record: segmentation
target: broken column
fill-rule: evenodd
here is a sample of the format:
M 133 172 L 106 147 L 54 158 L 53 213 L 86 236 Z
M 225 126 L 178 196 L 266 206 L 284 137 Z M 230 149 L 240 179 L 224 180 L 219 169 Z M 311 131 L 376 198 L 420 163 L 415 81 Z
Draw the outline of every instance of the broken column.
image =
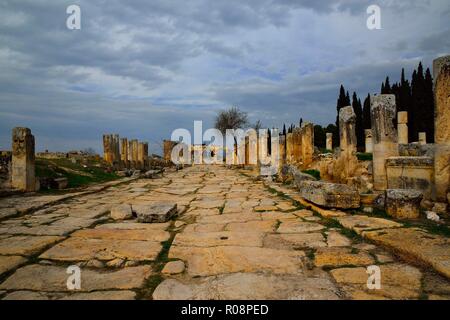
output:
M 326 133 L 326 149 L 332 151 L 333 149 L 332 142 L 332 138 L 333 134 L 331 133 Z
M 303 164 L 303 167 L 306 168 L 311 164 L 313 160 L 314 148 L 314 127 L 312 123 L 306 123 L 302 126 L 301 131 L 301 156 Z
M 12 188 L 20 190 L 30 192 L 36 191 L 35 166 L 35 141 L 34 136 L 31 134 L 31 130 L 27 128 L 17 127 L 12 130 L 12 153 L 11 176 Z
M 133 165 L 134 169 L 140 169 L 138 159 L 139 159 L 138 155 L 139 143 L 137 139 L 135 139 L 131 141 L 132 143 L 132 157 Z
M 418 141 L 420 145 L 425 145 L 427 143 L 426 140 L 426 132 L 419 132 L 418 135 Z
M 335 179 L 342 183 L 348 183 L 348 179 L 354 176 L 358 163 L 358 160 L 356 156 L 357 146 L 356 129 L 356 114 L 355 114 L 352 106 L 348 106 L 340 109 L 339 112 L 339 125 L 340 141 L 339 156 L 335 163 L 333 171 L 334 173 Z
M 169 140 L 164 140 L 163 143 L 163 153 L 164 151 L 163 157 L 165 161 L 171 161 L 171 155 L 173 147 L 177 144 L 176 142 Z
M 372 133 L 372 130 L 370 129 L 366 129 L 364 130 L 365 136 L 365 152 L 368 153 L 372 153 L 373 151 Z
M 446 202 L 450 184 L 450 99 L 450 55 L 433 60 L 433 71 L 435 82 L 434 86 L 435 92 L 435 161 L 434 165 L 435 169 L 435 197 L 437 201 Z
M 122 165 L 126 168 L 129 166 L 128 159 L 128 140 L 127 138 L 123 138 L 119 141 L 121 141 L 121 146 L 120 150 L 121 156 L 121 161 Z
M 118 134 L 114 134 L 113 137 L 113 147 L 114 157 L 114 161 L 113 161 L 115 165 L 119 165 L 121 157 L 120 152 L 120 139 Z
M 302 160 L 302 133 L 301 128 L 295 128 L 293 129 L 292 138 L 292 163 L 300 163 Z
M 104 156 L 104 160 L 108 163 L 112 165 L 114 160 L 113 143 L 113 136 L 109 134 L 104 134 L 103 137 Z
M 138 154 L 137 161 L 139 169 L 146 169 L 148 160 L 148 144 L 143 142 L 139 142 L 138 145 Z
M 280 135 L 279 140 L 279 163 L 280 169 L 286 162 L 286 136 L 282 135 Z
M 374 190 L 385 190 L 387 187 L 386 160 L 388 157 L 397 156 L 398 154 L 397 134 L 394 122 L 396 113 L 395 96 L 396 95 L 386 94 L 371 96 L 371 122 L 373 138 L 373 168 Z
M 408 120 L 408 113 L 405 111 L 401 111 L 403 112 L 398 112 L 397 121 L 398 141 L 399 144 L 408 144 L 408 124 L 407 126 Z
M 386 213 L 391 216 L 395 218 L 402 219 L 414 219 L 419 217 L 420 211 L 420 204 L 423 197 L 422 193 L 416 190 L 396 189 L 386 189 L 385 199 Z
M 293 163 L 293 134 L 291 133 L 287 133 L 286 140 L 286 162 L 289 164 Z
M 340 109 L 339 112 L 339 124 L 340 142 L 340 146 L 341 152 L 349 153 L 355 153 L 357 144 L 355 127 L 356 121 L 356 116 L 351 105 Z

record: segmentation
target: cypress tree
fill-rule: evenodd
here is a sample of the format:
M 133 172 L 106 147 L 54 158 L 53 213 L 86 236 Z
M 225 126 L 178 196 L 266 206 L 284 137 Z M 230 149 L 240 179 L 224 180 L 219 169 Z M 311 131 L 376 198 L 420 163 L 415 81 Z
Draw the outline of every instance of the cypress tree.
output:
M 425 92 L 425 113 L 424 111 L 425 119 L 425 130 L 427 137 L 427 142 L 434 143 L 434 115 L 435 117 L 434 108 L 434 101 L 433 82 L 433 78 L 428 67 L 425 73 L 425 82 L 424 86 Z
M 356 133 L 357 141 L 357 145 L 358 149 L 360 149 L 364 147 L 364 134 L 362 120 L 362 112 L 363 114 L 361 103 L 357 96 L 356 92 L 354 92 L 352 98 L 352 104 L 353 110 L 356 116 L 355 133 Z
M 371 122 L 370 103 L 370 94 L 368 94 L 364 101 L 363 112 L 363 129 L 371 129 Z

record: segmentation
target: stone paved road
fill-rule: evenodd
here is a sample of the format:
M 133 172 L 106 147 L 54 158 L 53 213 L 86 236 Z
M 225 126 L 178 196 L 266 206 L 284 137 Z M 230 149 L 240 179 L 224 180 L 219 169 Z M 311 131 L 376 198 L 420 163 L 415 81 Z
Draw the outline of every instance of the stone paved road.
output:
M 4 299 L 421 299 L 450 299 L 450 284 L 446 279 L 427 268 L 419 268 L 397 258 L 384 249 L 364 241 L 358 234 L 375 229 L 399 230 L 400 225 L 381 219 L 354 217 L 342 214 L 338 223 L 303 207 L 296 200 L 295 192 L 274 186 L 270 188 L 235 170 L 218 167 L 198 166 L 167 174 L 161 179 L 132 181 L 94 194 L 82 195 L 55 203 L 31 213 L 17 216 L 5 216 L 0 222 L 0 297 Z M 178 204 L 178 217 L 168 223 L 156 224 L 143 224 L 130 220 L 119 222 L 110 219 L 110 209 L 123 203 L 146 204 L 171 200 Z M 81 290 L 68 291 L 66 267 L 75 264 L 81 267 Z M 366 284 L 368 276 L 365 268 L 370 265 L 378 265 L 381 270 L 381 290 L 368 290 Z M 23 203 L 9 199 L 7 204 L 0 200 L 0 208 L 5 212 L 12 212 Z M 356 233 L 343 229 L 343 225 L 353 226 Z

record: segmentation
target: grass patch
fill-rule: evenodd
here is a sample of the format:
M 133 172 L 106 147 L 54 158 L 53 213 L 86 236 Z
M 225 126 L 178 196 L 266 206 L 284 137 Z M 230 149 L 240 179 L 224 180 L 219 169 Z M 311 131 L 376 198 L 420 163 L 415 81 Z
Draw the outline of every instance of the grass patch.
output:
M 363 161 L 371 161 L 373 160 L 373 156 L 372 153 L 357 153 L 356 155 L 358 160 Z
M 322 179 L 321 178 L 321 176 L 320 171 L 314 169 L 310 169 L 308 170 L 304 170 L 301 172 L 308 174 L 312 176 L 318 180 Z
M 46 159 L 38 158 L 36 161 L 36 177 L 41 178 L 68 178 L 68 188 L 76 188 L 88 185 L 94 183 L 100 183 L 115 180 L 119 178 L 114 172 L 108 172 L 108 168 L 101 160 L 91 159 L 85 159 L 82 163 L 78 162 L 74 163 L 70 160 L 65 158 L 57 159 Z M 49 190 L 42 189 L 43 193 L 44 192 Z

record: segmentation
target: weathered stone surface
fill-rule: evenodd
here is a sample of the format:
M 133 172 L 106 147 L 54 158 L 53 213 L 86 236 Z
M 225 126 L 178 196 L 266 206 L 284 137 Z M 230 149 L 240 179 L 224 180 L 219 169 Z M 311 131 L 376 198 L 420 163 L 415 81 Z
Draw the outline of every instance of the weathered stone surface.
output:
M 279 233 L 302 233 L 319 231 L 325 228 L 323 225 L 317 223 L 309 222 L 304 222 L 296 220 L 290 220 L 286 221 L 283 221 L 276 231 Z
M 133 205 L 132 208 L 136 213 L 138 222 L 149 223 L 154 223 L 152 222 L 161 223 L 166 222 L 172 218 L 172 216 L 176 214 L 177 210 L 177 203 L 159 203 L 161 204 L 143 205 Z
M 252 227 L 247 230 L 253 230 L 246 232 L 224 231 L 220 232 L 199 232 L 197 233 L 185 232 L 177 234 L 173 242 L 173 245 L 191 247 L 203 247 L 226 246 L 235 246 L 244 245 L 250 247 L 261 247 L 262 245 L 263 234 L 255 231 Z
M 183 273 L 185 269 L 185 265 L 183 261 L 171 261 L 166 264 L 161 272 L 164 274 L 166 274 L 170 275 Z
M 63 239 L 63 237 L 51 236 L 15 236 L 0 240 L 0 255 L 20 255 L 27 256 L 32 255 L 38 253 L 50 245 L 55 243 Z
M 166 230 L 170 225 L 170 223 L 160 223 L 144 224 L 133 222 L 123 222 L 119 223 L 113 223 L 103 224 L 96 227 L 96 229 L 101 229 L 122 230 L 144 230 L 148 231 L 157 230 Z
M 346 228 L 351 229 L 360 235 L 362 231 L 389 228 L 401 227 L 402 224 L 389 220 L 380 218 L 370 217 L 365 216 L 361 215 L 350 216 L 340 217 L 336 218 L 340 224 Z
M 228 224 L 225 228 L 225 230 L 230 231 L 236 231 L 245 232 L 249 230 L 252 230 L 256 232 L 272 232 L 275 230 L 276 224 L 277 222 L 273 220 L 268 220 L 266 221 L 259 221 L 237 222 Z
M 203 278 L 200 282 L 192 284 L 185 284 L 177 280 L 168 279 L 163 282 L 158 286 L 153 294 L 153 299 L 158 300 L 252 300 L 332 300 L 339 299 L 339 291 L 329 279 L 324 277 L 310 278 L 299 276 L 282 276 L 266 275 L 251 273 L 236 273 L 234 274 Z
M 133 217 L 131 207 L 129 204 L 121 204 L 123 205 L 113 206 L 111 209 L 111 218 L 115 220 L 123 220 L 130 219 Z
M 292 169 L 294 182 L 297 187 L 300 187 L 301 182 L 306 181 L 316 181 L 317 179 L 311 175 L 302 172 L 296 169 Z
M 279 250 L 253 247 L 247 247 L 229 246 L 205 248 L 172 246 L 169 253 L 169 258 L 176 258 L 187 261 L 188 269 L 188 274 L 192 276 L 206 276 L 237 272 L 248 272 L 269 271 L 278 274 L 301 273 L 302 269 L 302 263 L 301 259 L 305 254 L 300 251 Z
M 349 248 L 342 248 L 338 247 L 334 248 L 319 248 L 315 254 L 314 262 L 317 267 L 329 266 L 336 267 L 342 266 L 353 265 L 357 266 L 362 265 L 369 265 L 374 263 L 373 258 L 368 254 L 364 252 L 354 253 L 353 254 Z
M 69 261 L 87 261 L 92 259 L 105 260 L 111 260 L 118 258 L 141 261 L 152 261 L 156 258 L 162 247 L 161 243 L 150 241 L 124 240 L 98 239 L 88 239 L 73 237 L 62 242 L 43 253 L 40 257 L 42 259 Z
M 294 249 L 303 248 L 312 248 L 325 247 L 326 243 L 324 237 L 321 233 L 295 233 L 291 234 L 273 234 L 267 235 L 264 239 L 264 247 L 272 248 L 277 249 L 283 249 L 290 248 Z
M 18 256 L 0 256 L 0 276 L 4 273 L 16 268 L 21 265 L 25 263 L 27 261 L 24 257 Z
M 204 216 L 197 218 L 197 222 L 200 223 L 213 223 L 218 224 L 222 223 L 245 222 L 250 221 L 261 220 L 261 214 L 259 213 L 247 213 L 243 212 L 245 213 L 233 214 L 224 214 L 217 216 Z
M 299 187 L 300 195 L 302 197 L 309 201 L 318 205 L 330 208 L 343 208 L 341 209 L 358 208 L 360 205 L 360 198 L 358 192 L 346 185 L 319 181 L 303 181 Z
M 64 267 L 50 266 L 45 266 L 34 264 L 19 269 L 11 276 L 4 281 L 0 286 L 1 289 L 10 290 L 30 290 L 50 292 L 55 291 L 64 292 L 69 291 L 66 284 L 68 276 Z M 147 266 L 125 268 L 112 272 L 100 272 L 82 269 L 81 274 L 81 292 L 87 292 L 97 290 L 124 290 L 138 288 L 142 286 L 146 278 L 152 274 L 151 267 Z
M 361 292 L 371 295 L 380 296 L 392 299 L 409 299 L 411 298 L 418 299 L 420 291 L 422 274 L 419 270 L 408 265 L 399 264 L 380 265 L 381 275 L 381 290 L 369 290 L 367 287 L 368 274 L 366 268 L 343 268 L 332 270 L 331 274 L 337 283 L 344 286 L 344 290 L 348 292 L 351 298 L 357 299 L 359 298 L 366 299 L 370 297 L 365 295 L 360 295 Z
M 421 192 L 416 190 L 392 189 L 387 189 L 386 192 L 386 210 L 387 214 L 399 219 L 411 219 L 418 218 L 420 213 L 420 204 L 422 200 L 423 196 Z
M 377 243 L 387 247 L 399 254 L 414 261 L 431 266 L 436 270 L 448 278 L 450 278 L 450 240 L 444 237 L 427 233 L 423 230 L 415 228 L 397 228 L 393 229 L 387 229 L 376 231 L 363 232 L 363 236 Z
M 16 208 L 0 208 L 0 219 L 1 219 L 16 215 L 18 212 Z
M 329 247 L 340 247 L 347 246 L 351 245 L 351 240 L 344 236 L 340 233 L 336 231 L 329 231 L 327 234 L 327 243 Z
M 90 239 L 119 240 L 136 240 L 149 241 L 162 242 L 167 241 L 170 237 L 169 232 L 161 230 L 143 230 L 111 229 L 103 228 L 105 229 L 88 229 L 80 230 L 75 232 L 70 236 L 79 238 Z

